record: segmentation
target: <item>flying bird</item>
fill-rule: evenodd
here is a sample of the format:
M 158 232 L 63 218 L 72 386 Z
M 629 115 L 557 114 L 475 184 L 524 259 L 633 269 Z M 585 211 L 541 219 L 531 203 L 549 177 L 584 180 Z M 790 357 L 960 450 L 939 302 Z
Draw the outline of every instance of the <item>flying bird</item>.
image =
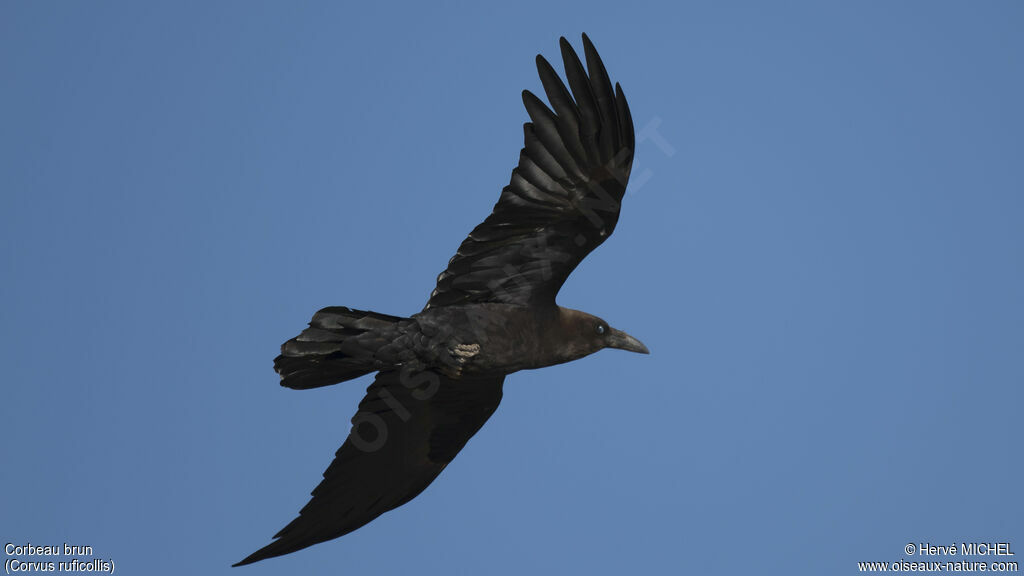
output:
M 582 35 L 586 69 L 565 37 L 559 40 L 568 89 L 545 58 L 537 55 L 537 69 L 551 108 L 527 90 L 521 95 L 531 121 L 524 125 L 525 144 L 518 163 L 491 214 L 468 235 L 439 277 L 424 309 L 408 318 L 340 307 L 328 307 L 316 312 L 305 331 L 284 343 L 274 365 L 282 386 L 294 389 L 318 388 L 377 372 L 353 418 L 351 431 L 302 511 L 266 545 L 234 566 L 287 554 L 353 531 L 420 494 L 441 472 L 498 407 L 506 374 L 573 361 L 608 347 L 649 354 L 643 343 L 592 314 L 558 306 L 554 300 L 561 286 L 583 258 L 608 238 L 615 228 L 631 168 L 635 144 L 633 123 L 621 86 L 613 85 L 589 37 Z

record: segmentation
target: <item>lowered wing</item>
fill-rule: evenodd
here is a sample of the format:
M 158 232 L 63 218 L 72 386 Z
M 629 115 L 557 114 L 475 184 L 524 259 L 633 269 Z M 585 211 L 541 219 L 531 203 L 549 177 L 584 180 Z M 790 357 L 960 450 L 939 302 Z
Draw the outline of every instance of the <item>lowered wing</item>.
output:
M 378 373 L 352 420 L 352 431 L 323 475 L 325 479 L 313 490 L 311 499 L 292 522 L 275 535 L 275 540 L 235 565 L 242 565 L 285 554 L 344 535 L 366 524 L 378 516 L 411 500 L 430 484 L 494 412 L 501 399 L 504 376 L 453 380 L 434 372 L 407 373 L 396 370 Z

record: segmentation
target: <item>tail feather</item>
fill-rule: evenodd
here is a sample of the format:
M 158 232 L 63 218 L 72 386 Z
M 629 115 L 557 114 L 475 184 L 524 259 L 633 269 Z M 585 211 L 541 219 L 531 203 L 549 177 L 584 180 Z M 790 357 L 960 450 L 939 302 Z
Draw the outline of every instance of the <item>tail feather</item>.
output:
M 334 384 L 355 378 L 380 369 L 374 357 L 375 348 L 380 342 L 380 337 L 405 319 L 400 317 L 340 307 L 328 307 L 317 312 L 304 332 L 281 345 L 281 354 L 274 361 L 275 370 L 281 377 L 281 385 L 292 389 L 307 389 Z

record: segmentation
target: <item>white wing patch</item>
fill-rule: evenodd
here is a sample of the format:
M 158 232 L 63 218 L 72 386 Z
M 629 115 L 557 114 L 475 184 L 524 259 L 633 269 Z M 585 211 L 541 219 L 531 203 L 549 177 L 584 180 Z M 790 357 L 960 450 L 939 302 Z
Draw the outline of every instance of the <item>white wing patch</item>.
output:
M 461 364 L 480 353 L 480 344 L 458 344 L 452 352 L 459 358 Z

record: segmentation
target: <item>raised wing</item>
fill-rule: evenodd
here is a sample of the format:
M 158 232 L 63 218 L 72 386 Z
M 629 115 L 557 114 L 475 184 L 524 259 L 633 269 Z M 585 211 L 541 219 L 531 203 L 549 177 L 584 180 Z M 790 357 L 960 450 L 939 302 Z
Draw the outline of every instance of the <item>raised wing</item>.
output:
M 474 302 L 495 302 L 515 304 L 553 304 L 556 293 L 578 263 L 614 231 L 632 164 L 635 143 L 632 119 L 621 87 L 616 83 L 614 92 L 606 71 L 588 36 L 582 35 L 589 76 L 574 50 L 564 37 L 559 41 L 571 95 L 548 62 L 541 56 L 537 57 L 538 72 L 553 111 L 527 90 L 522 97 L 532 122 L 524 124 L 525 144 L 509 185 L 504 188 L 490 216 L 470 233 L 440 276 L 426 308 Z
M 274 536 L 275 541 L 239 562 L 237 566 L 285 554 L 344 535 L 364 525 L 383 513 L 410 501 L 430 484 L 493 413 L 501 400 L 504 376 L 453 380 L 434 372 L 406 373 L 397 371 L 379 372 L 352 420 L 352 431 L 323 475 L 325 479 L 312 491 L 312 498 L 300 512 L 299 516 Z

